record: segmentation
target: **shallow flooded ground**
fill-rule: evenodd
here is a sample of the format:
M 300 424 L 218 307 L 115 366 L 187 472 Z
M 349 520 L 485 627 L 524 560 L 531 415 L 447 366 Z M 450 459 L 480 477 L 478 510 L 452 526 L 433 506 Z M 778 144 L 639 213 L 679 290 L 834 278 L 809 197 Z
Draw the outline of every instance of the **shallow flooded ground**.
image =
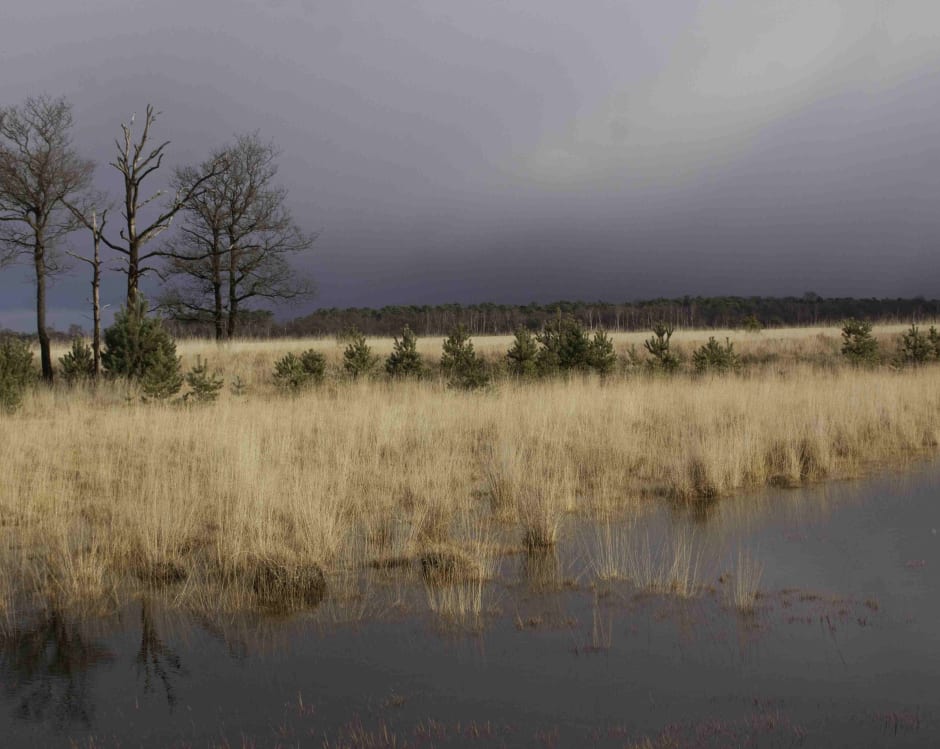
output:
M 696 510 L 665 508 L 629 524 L 617 519 L 600 525 L 573 519 L 562 529 L 559 549 L 503 558 L 494 579 L 482 585 L 428 587 L 417 573 L 404 578 L 400 570 L 370 571 L 308 612 L 287 617 L 224 617 L 180 613 L 155 596 L 107 620 L 77 621 L 55 611 L 25 623 L 0 641 L 0 730 L 4 746 L 325 746 L 329 747 L 544 746 L 653 747 L 940 746 L 940 466 L 930 465 L 903 475 L 727 499 Z

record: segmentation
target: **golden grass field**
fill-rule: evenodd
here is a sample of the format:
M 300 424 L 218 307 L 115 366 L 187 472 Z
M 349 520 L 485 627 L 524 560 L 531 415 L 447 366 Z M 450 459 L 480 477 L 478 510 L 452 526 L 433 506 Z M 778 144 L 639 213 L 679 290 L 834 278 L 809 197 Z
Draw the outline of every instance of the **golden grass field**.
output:
M 318 347 L 336 365 L 343 349 L 333 340 L 304 341 L 180 342 L 185 367 L 199 355 L 248 386 L 244 396 L 224 391 L 217 402 L 199 406 L 141 403 L 124 384 L 105 383 L 96 389 L 37 389 L 14 415 L 0 414 L 0 610 L 10 620 L 24 611 L 52 605 L 103 611 L 156 586 L 169 590 L 174 605 L 227 610 L 255 606 L 274 589 L 287 597 L 318 568 L 325 571 L 328 593 L 363 567 L 394 567 L 473 582 L 470 589 L 445 595 L 475 597 L 501 553 L 551 546 L 566 517 L 627 518 L 658 502 L 702 503 L 741 490 L 858 475 L 873 467 L 905 461 L 934 449 L 940 435 L 940 367 L 856 369 L 839 365 L 837 329 L 803 329 L 752 334 L 692 331 L 674 335 L 681 349 L 727 334 L 740 352 L 762 362 L 735 376 L 703 378 L 626 375 L 520 382 L 505 379 L 483 392 L 451 391 L 441 380 L 348 382 L 336 377 L 296 395 L 280 393 L 269 383 L 274 360 L 285 352 Z M 597 577 L 643 576 L 662 588 L 661 575 L 607 539 L 591 564 Z M 478 338 L 477 350 L 492 358 L 503 355 L 510 338 Z M 643 334 L 616 334 L 618 351 L 642 342 Z M 440 338 L 420 342 L 427 357 L 439 356 Z M 449 603 L 429 587 L 430 607 Z M 391 341 L 374 342 L 377 353 L 390 351 Z M 746 607 L 754 591 L 743 589 L 737 593 Z M 901 331 L 878 328 L 884 342 Z

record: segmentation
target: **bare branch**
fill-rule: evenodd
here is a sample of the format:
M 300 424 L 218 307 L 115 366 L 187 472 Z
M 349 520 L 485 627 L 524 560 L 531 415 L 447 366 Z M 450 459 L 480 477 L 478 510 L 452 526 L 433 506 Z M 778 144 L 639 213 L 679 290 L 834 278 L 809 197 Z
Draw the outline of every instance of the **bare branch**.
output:
M 312 292 L 311 284 L 304 282 L 291 269 L 285 258 L 306 251 L 314 243 L 315 235 L 303 232 L 294 222 L 286 205 L 286 190 L 273 184 L 277 171 L 276 158 L 279 152 L 273 144 L 263 142 L 257 132 L 237 136 L 234 142 L 197 167 L 176 170 L 176 185 L 179 193 L 192 192 L 183 210 L 184 221 L 176 246 L 156 252 L 170 260 L 166 275 L 178 278 L 177 296 L 193 306 L 211 307 L 218 337 L 233 335 L 237 326 L 241 305 L 254 298 L 287 301 Z

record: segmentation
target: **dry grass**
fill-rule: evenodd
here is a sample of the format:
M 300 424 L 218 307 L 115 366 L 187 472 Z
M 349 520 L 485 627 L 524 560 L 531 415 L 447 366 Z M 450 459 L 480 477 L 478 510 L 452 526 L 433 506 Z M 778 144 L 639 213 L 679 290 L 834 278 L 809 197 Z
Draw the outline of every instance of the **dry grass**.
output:
M 813 330 L 799 335 L 781 330 L 737 337 L 742 353 L 763 349 L 789 364 L 758 367 L 739 377 L 709 379 L 637 377 L 520 383 L 503 381 L 486 393 L 453 392 L 437 382 L 334 381 L 291 397 L 278 393 L 269 383 L 274 357 L 289 350 L 324 346 L 335 360 L 342 350 L 335 342 L 243 342 L 215 349 L 214 344 L 189 342 L 180 346 L 186 358 L 207 354 L 230 378 L 237 373 L 251 388 L 245 397 L 224 393 L 219 402 L 199 408 L 138 403 L 118 384 L 83 390 L 39 390 L 13 415 L 0 415 L 0 605 L 4 613 L 47 603 L 105 606 L 158 585 L 168 589 L 179 606 L 251 607 L 265 594 L 256 581 L 258 564 L 274 565 L 289 580 L 317 567 L 331 580 L 338 570 L 401 564 L 415 571 L 428 554 L 451 552 L 482 573 L 465 579 L 481 582 L 492 565 L 497 537 L 534 550 L 554 544 L 563 515 L 605 516 L 665 498 L 693 502 L 754 487 L 857 475 L 871 465 L 905 459 L 935 446 L 940 428 L 940 368 L 867 371 L 799 364 L 800 357 L 830 349 L 838 334 Z M 651 545 L 647 572 L 637 560 L 629 575 L 651 587 L 684 590 L 694 586 L 695 551 Z M 596 562 L 605 575 L 624 566 L 627 553 L 612 550 L 612 558 Z M 479 610 L 477 591 L 470 591 L 455 608 Z M 715 333 L 676 333 L 683 345 Z M 431 608 L 449 609 L 450 603 L 431 597 Z M 616 337 L 621 348 L 632 340 L 626 334 Z
M 589 572 L 598 580 L 604 581 L 629 579 L 633 562 L 632 558 L 633 550 L 631 528 L 619 527 L 608 518 L 596 525 L 594 538 L 588 540 L 585 555 L 589 561 Z
M 588 544 L 585 555 L 589 561 L 589 570 L 594 578 L 601 581 L 621 580 L 630 581 L 640 590 L 651 593 L 689 597 L 699 593 L 703 551 L 693 530 L 679 526 L 671 526 L 655 541 L 651 541 L 648 529 L 641 529 L 634 524 L 614 524 L 609 519 L 596 525 L 594 539 Z
M 701 559 L 702 554 L 693 531 L 678 529 L 671 535 L 652 543 L 649 536 L 645 534 L 631 547 L 631 552 L 627 558 L 629 564 L 626 577 L 631 580 L 641 589 L 652 593 L 671 594 L 686 598 L 696 594 L 700 586 Z
M 742 613 L 751 613 L 754 609 L 758 596 L 760 583 L 763 573 L 763 564 L 743 548 L 738 550 L 736 561 L 727 593 L 729 604 Z

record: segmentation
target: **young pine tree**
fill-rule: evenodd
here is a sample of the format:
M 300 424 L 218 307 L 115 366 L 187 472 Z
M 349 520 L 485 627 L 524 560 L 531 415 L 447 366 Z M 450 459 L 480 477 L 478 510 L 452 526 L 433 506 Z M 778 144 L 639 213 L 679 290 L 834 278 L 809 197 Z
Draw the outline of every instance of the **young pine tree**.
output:
M 385 362 L 385 371 L 392 377 L 418 376 L 422 373 L 423 367 L 422 359 L 417 349 L 417 338 L 408 326 L 404 326 L 401 338 L 394 338 L 393 350 Z
M 919 366 L 936 357 L 934 343 L 929 334 L 925 336 L 916 325 L 912 324 L 909 330 L 902 334 L 898 340 L 896 359 L 897 364 Z M 931 327 L 935 339 L 937 331 Z
M 172 353 L 167 351 L 161 351 L 150 364 L 140 380 L 142 391 L 146 399 L 165 400 L 178 393 L 182 386 L 184 380 L 180 366 L 180 359 L 175 354 L 175 344 Z
M 185 380 L 190 389 L 184 398 L 197 403 L 210 403 L 216 400 L 224 384 L 224 379 L 218 371 L 209 372 L 208 361 L 197 357 L 196 362 L 185 376 Z
M 556 370 L 565 373 L 575 370 L 586 370 L 590 368 L 590 355 L 591 341 L 579 322 L 571 317 L 558 317 L 547 322 L 537 339 L 542 348 L 538 355 L 538 369 L 543 374 L 550 374 Z
M 604 331 L 598 330 L 595 333 L 590 343 L 588 351 L 588 364 L 597 374 L 606 375 L 612 373 L 617 365 L 617 357 L 612 340 Z
M 450 386 L 466 389 L 484 388 L 489 382 L 489 377 L 483 361 L 476 353 L 469 335 L 465 327 L 459 325 L 443 343 L 443 351 L 441 359 L 441 368 L 444 374 L 448 377 Z
M 843 323 L 841 333 L 843 342 L 841 351 L 848 361 L 855 365 L 870 365 L 876 363 L 878 359 L 878 344 L 872 333 L 872 326 L 870 322 L 850 318 Z
M 520 327 L 515 332 L 515 337 L 512 345 L 506 354 L 509 372 L 516 377 L 530 377 L 537 373 L 538 344 L 532 333 L 524 327 Z
M 935 326 L 931 326 L 928 332 L 927 336 L 929 344 L 932 350 L 932 358 L 940 359 L 940 333 Z
M 39 373 L 33 362 L 33 354 L 28 343 L 20 338 L 12 336 L 0 336 L 0 410 L 12 413 L 20 406 L 25 390 L 38 379 Z
M 287 389 L 297 390 L 308 385 L 322 382 L 325 372 L 326 361 L 323 354 L 311 349 L 297 355 L 290 352 L 275 362 L 274 381 L 280 387 Z
M 95 374 L 94 354 L 91 347 L 80 337 L 75 337 L 72 342 L 71 349 L 59 359 L 61 374 L 67 383 L 73 384 L 93 378 Z
M 653 328 L 654 336 L 645 341 L 644 345 L 650 356 L 649 363 L 652 368 L 668 373 L 675 372 L 679 366 L 679 360 L 675 353 L 671 351 L 670 340 L 674 330 L 673 326 L 658 322 Z
M 353 379 L 357 379 L 361 376 L 368 375 L 374 368 L 378 362 L 378 357 L 373 354 L 371 348 L 367 343 L 364 335 L 357 331 L 352 337 L 344 352 L 344 369 Z
M 102 353 L 102 364 L 110 375 L 140 382 L 146 395 L 152 398 L 165 399 L 178 392 L 182 385 L 183 379 L 174 341 L 158 319 L 148 317 L 146 300 L 140 294 L 131 306 L 123 309 L 116 315 L 114 324 L 104 332 L 105 349 Z
M 697 373 L 702 374 L 709 372 L 721 374 L 736 371 L 740 365 L 740 360 L 733 348 L 733 344 L 726 337 L 726 343 L 723 347 L 712 335 L 706 344 L 695 351 L 692 356 L 693 365 Z

